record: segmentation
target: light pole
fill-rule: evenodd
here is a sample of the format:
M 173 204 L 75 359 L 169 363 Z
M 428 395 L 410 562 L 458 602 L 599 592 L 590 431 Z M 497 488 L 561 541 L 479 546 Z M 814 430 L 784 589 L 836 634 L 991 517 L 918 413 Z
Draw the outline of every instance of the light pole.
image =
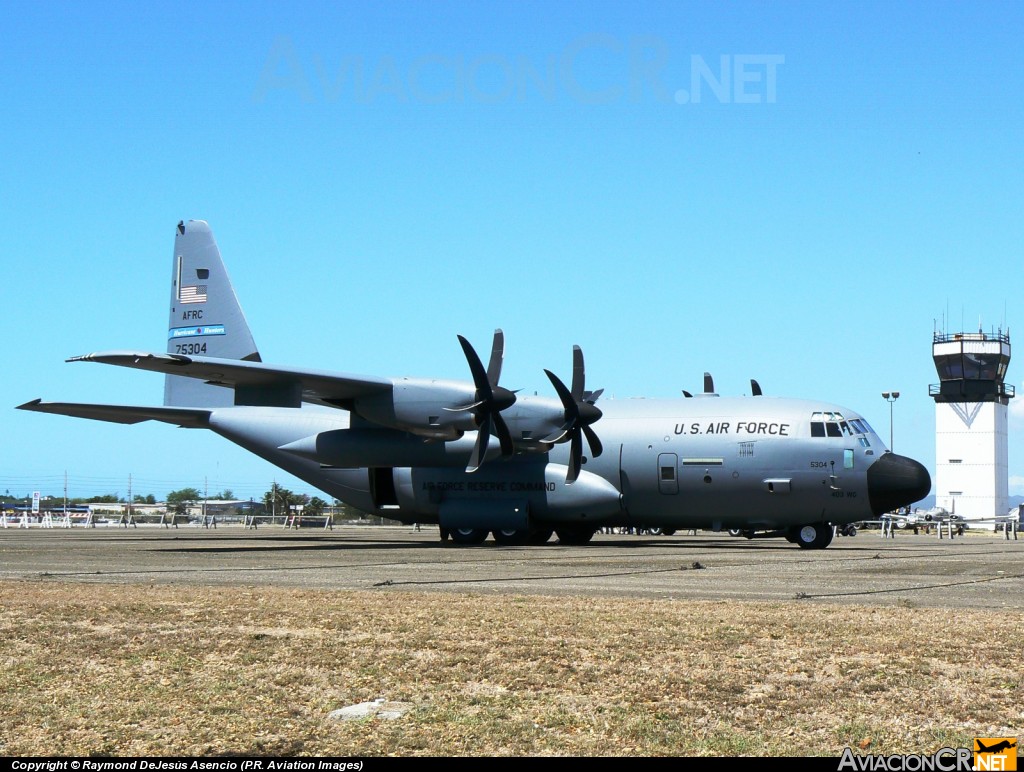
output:
M 900 392 L 896 391 L 891 392 L 882 392 L 883 399 L 884 399 L 890 404 L 890 443 L 889 450 L 893 451 L 893 403 L 900 397 Z

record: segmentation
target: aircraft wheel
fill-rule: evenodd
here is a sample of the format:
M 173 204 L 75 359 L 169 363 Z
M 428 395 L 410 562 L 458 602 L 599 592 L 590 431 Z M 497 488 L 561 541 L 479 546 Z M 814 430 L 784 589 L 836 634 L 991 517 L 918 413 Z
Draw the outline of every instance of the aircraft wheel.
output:
M 439 528 L 439 532 L 440 540 L 444 542 L 448 541 L 450 537 L 450 530 L 445 528 Z
M 581 527 L 568 527 L 566 528 L 556 529 L 555 532 L 558 536 L 560 543 L 570 545 L 581 545 L 590 542 L 596 530 L 595 528 Z
M 676 529 L 663 529 L 662 531 L 662 535 L 667 536 L 672 536 L 676 533 Z
M 523 545 L 528 543 L 530 536 L 530 531 L 526 530 L 506 529 L 498 529 L 491 532 L 496 543 L 500 545 Z
M 469 528 L 456 528 L 450 530 L 450 534 L 453 541 L 458 544 L 465 545 L 478 545 L 482 543 L 486 540 L 488 533 L 487 529 Z
M 740 537 L 743 533 L 741 529 L 729 529 L 728 533 L 729 533 L 730 536 L 735 537 Z
M 662 528 L 657 527 L 653 527 L 649 529 L 649 533 L 652 535 L 661 535 L 664 533 Z
M 551 538 L 554 532 L 552 529 L 535 529 L 530 531 L 527 543 L 531 545 L 539 545 L 546 544 Z
M 794 529 L 795 542 L 801 549 L 824 549 L 831 543 L 833 536 L 833 531 L 832 526 L 826 523 L 818 523 L 801 526 Z

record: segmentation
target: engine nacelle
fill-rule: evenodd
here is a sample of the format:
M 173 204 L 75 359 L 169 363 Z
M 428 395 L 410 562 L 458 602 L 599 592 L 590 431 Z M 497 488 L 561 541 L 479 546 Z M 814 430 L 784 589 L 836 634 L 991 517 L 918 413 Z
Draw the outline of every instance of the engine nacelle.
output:
M 447 442 L 429 439 L 404 432 L 387 429 L 358 428 L 326 431 L 281 446 L 280 449 L 327 466 L 348 468 L 355 467 L 393 467 L 421 466 L 440 467 L 465 467 L 475 444 L 476 434 L 470 434 Z M 492 436 L 485 459 L 489 460 L 500 456 L 500 442 Z
M 370 422 L 426 437 L 449 440 L 460 437 L 463 432 L 476 429 L 472 411 L 456 411 L 452 409 L 474 403 L 475 389 L 471 383 L 452 381 L 409 379 L 396 379 L 390 392 L 383 392 L 356 399 L 353 404 L 353 411 Z

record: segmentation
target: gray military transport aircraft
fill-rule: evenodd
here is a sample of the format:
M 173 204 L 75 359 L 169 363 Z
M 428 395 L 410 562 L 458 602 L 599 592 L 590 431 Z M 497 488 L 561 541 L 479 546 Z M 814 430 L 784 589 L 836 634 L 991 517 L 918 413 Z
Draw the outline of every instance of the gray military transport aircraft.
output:
M 703 393 L 671 399 L 606 400 L 597 407 L 602 390 L 586 390 L 583 352 L 574 346 L 571 386 L 546 369 L 556 397 L 522 396 L 499 385 L 504 346 L 502 331 L 496 331 L 486 369 L 469 341 L 459 336 L 472 380 L 368 376 L 263 364 L 207 222 L 179 222 L 175 239 L 166 353 L 121 350 L 71 357 L 70 362 L 100 362 L 166 374 L 163 407 L 30 401 L 20 409 L 130 424 L 152 419 L 181 427 L 210 429 L 354 508 L 407 523 L 436 523 L 443 538 L 462 544 L 480 544 L 491 534 L 499 544 L 542 544 L 556 534 L 561 543 L 583 544 L 601 527 L 618 526 L 675 529 L 737 530 L 748 536 L 779 536 L 803 548 L 822 549 L 850 525 L 919 501 L 930 491 L 931 478 L 922 464 L 889 451 L 861 414 L 829 403 L 764 396 L 754 380 L 750 397 L 719 397 L 707 373 Z

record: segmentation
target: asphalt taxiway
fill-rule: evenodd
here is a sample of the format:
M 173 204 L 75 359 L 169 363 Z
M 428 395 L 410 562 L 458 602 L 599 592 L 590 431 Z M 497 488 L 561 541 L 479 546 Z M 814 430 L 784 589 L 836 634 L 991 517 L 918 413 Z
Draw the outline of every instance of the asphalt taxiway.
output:
M 436 527 L 362 526 L 293 530 L 271 525 L 249 530 L 239 525 L 123 528 L 111 526 L 92 528 L 0 528 L 0 579 L 39 582 L 54 581 L 191 585 L 269 585 L 313 589 L 527 594 L 715 600 L 790 601 L 985 609 L 1024 609 L 1024 539 L 1006 539 L 1003 534 L 969 532 L 952 540 L 901 532 L 883 539 L 877 531 L 862 531 L 855 537 L 839 537 L 824 551 L 803 550 L 780 539 L 744 539 L 706 532 L 671 537 L 597 534 L 589 545 L 499 546 L 491 542 L 474 548 L 439 542 Z

